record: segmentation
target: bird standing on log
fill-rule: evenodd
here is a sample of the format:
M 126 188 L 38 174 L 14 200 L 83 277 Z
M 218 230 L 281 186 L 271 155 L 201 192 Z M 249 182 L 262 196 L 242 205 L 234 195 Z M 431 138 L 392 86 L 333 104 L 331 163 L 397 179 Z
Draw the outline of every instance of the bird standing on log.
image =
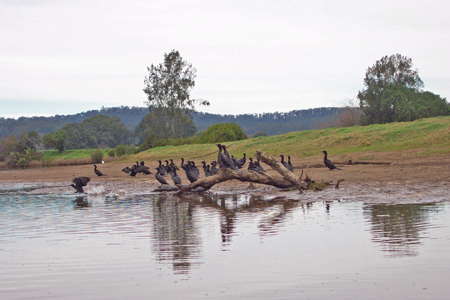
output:
M 288 170 L 292 172 L 294 169 L 293 165 L 291 161 L 291 157 L 289 155 L 288 157 L 287 166 Z

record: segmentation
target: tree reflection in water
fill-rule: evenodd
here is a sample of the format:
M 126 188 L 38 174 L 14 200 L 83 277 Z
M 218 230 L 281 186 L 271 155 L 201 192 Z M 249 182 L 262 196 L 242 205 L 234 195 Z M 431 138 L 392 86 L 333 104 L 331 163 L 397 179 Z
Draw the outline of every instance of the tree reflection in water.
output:
M 200 195 L 194 194 L 160 195 L 153 208 L 153 245 L 158 261 L 163 262 L 170 261 L 176 274 L 188 274 L 192 265 L 199 262 L 201 245 L 200 232 L 200 224 L 196 224 L 194 216 L 197 208 L 211 208 L 219 213 L 220 223 L 220 235 L 223 247 L 229 245 L 236 230 L 237 219 L 240 214 L 251 214 L 253 218 L 261 217 L 258 228 L 262 236 L 276 233 L 285 220 L 295 207 L 302 206 L 304 210 L 312 207 L 311 202 L 304 205 L 298 200 L 290 200 L 283 197 L 270 199 L 265 199 L 261 196 L 242 194 L 232 194 L 222 195 L 205 193 Z
M 196 227 L 193 221 L 193 205 L 188 201 L 180 201 L 168 195 L 160 195 L 153 208 L 153 245 L 158 261 L 172 261 L 173 269 L 176 274 L 181 274 L 188 273 L 195 258 L 199 256 L 200 248 L 200 236 Z
M 363 211 L 367 222 L 371 224 L 372 241 L 382 246 L 382 251 L 385 251 L 387 256 L 397 257 L 402 256 L 414 256 L 418 254 L 417 250 L 426 231 L 431 225 L 429 221 L 430 214 L 440 211 L 437 205 L 433 204 L 399 204 L 395 205 L 381 204 L 373 205 L 369 204 L 363 205 Z

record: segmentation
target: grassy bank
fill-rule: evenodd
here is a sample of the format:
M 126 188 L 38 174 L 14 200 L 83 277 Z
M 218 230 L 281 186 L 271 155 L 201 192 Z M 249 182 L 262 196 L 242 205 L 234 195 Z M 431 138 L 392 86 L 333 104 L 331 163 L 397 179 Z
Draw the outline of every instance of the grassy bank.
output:
M 61 153 L 56 150 L 46 150 L 42 152 L 42 163 L 49 165 L 69 165 L 86 164 L 91 162 L 91 154 L 99 149 L 72 149 L 74 150 L 67 150 Z M 105 158 L 108 158 L 107 152 L 108 154 L 109 149 L 100 149 L 102 151 Z
M 245 152 L 253 155 L 258 149 L 274 155 L 281 153 L 288 153 L 298 157 L 308 157 L 321 155 L 320 151 L 325 149 L 335 155 L 344 154 L 379 152 L 406 151 L 414 150 L 414 155 L 424 157 L 436 154 L 443 154 L 450 153 L 450 117 L 438 117 L 418 120 L 411 122 L 403 122 L 341 128 L 333 128 L 295 132 L 280 135 L 254 138 L 228 143 L 230 151 L 238 156 Z M 192 159 L 212 159 L 216 157 L 216 146 L 211 144 L 200 144 L 196 145 L 189 145 L 157 147 L 137 154 L 129 159 L 156 160 L 170 158 L 177 159 L 181 157 Z M 371 160 L 371 155 L 365 156 L 359 158 Z
M 416 156 L 425 157 L 437 154 L 450 154 L 450 117 L 437 117 L 408 122 L 404 122 L 340 128 L 332 128 L 294 132 L 280 135 L 260 137 L 226 143 L 229 147 L 230 152 L 240 156 L 245 152 L 252 156 L 258 149 L 273 155 L 284 153 L 303 158 L 321 155 L 320 151 L 325 149 L 334 155 L 340 155 L 344 158 L 348 155 L 358 153 L 360 158 L 368 160 L 373 159 L 369 152 L 382 152 L 403 151 L 412 152 Z M 125 156 L 120 159 L 128 161 L 143 160 L 151 161 L 170 158 L 177 159 L 184 157 L 188 159 L 216 159 L 217 147 L 212 144 L 191 144 L 189 145 L 156 147 L 135 155 Z M 43 151 L 43 160 L 50 165 L 69 165 L 90 163 L 90 155 L 97 149 L 78 149 L 76 150 L 67 150 L 62 153 L 53 150 Z M 104 157 L 108 159 L 108 149 L 103 149 Z

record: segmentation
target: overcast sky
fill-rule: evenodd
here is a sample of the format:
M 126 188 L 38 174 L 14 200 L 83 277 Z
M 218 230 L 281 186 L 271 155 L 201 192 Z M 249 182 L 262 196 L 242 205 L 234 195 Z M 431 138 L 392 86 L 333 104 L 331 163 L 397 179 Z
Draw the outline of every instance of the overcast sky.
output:
M 175 49 L 197 69 L 196 87 L 192 91 L 192 96 L 210 100 L 211 106 L 200 110 L 218 113 L 242 113 L 284 111 L 326 106 L 342 106 L 362 88 L 362 80 L 367 67 L 383 56 L 398 53 L 411 57 L 427 89 L 448 98 L 450 90 L 450 34 L 449 1 L 388 0 L 364 1 L 286 1 L 241 0 L 237 1 L 141 0 L 0 0 L 0 116 L 41 115 L 64 114 L 119 105 L 144 106 L 145 95 L 142 91 L 147 66 L 161 62 L 165 52 Z

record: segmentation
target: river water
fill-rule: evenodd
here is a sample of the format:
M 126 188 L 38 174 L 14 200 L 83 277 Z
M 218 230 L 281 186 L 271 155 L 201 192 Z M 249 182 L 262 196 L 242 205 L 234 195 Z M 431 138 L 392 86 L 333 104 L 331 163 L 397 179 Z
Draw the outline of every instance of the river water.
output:
M 168 195 L 133 195 L 118 197 L 100 195 L 77 198 L 73 195 L 32 194 L 4 193 L 0 198 L 0 299 L 284 299 L 450 299 L 450 201 L 420 203 L 377 203 L 344 199 L 337 201 L 297 201 L 273 197 L 269 200 L 252 194 L 195 195 L 180 197 Z

